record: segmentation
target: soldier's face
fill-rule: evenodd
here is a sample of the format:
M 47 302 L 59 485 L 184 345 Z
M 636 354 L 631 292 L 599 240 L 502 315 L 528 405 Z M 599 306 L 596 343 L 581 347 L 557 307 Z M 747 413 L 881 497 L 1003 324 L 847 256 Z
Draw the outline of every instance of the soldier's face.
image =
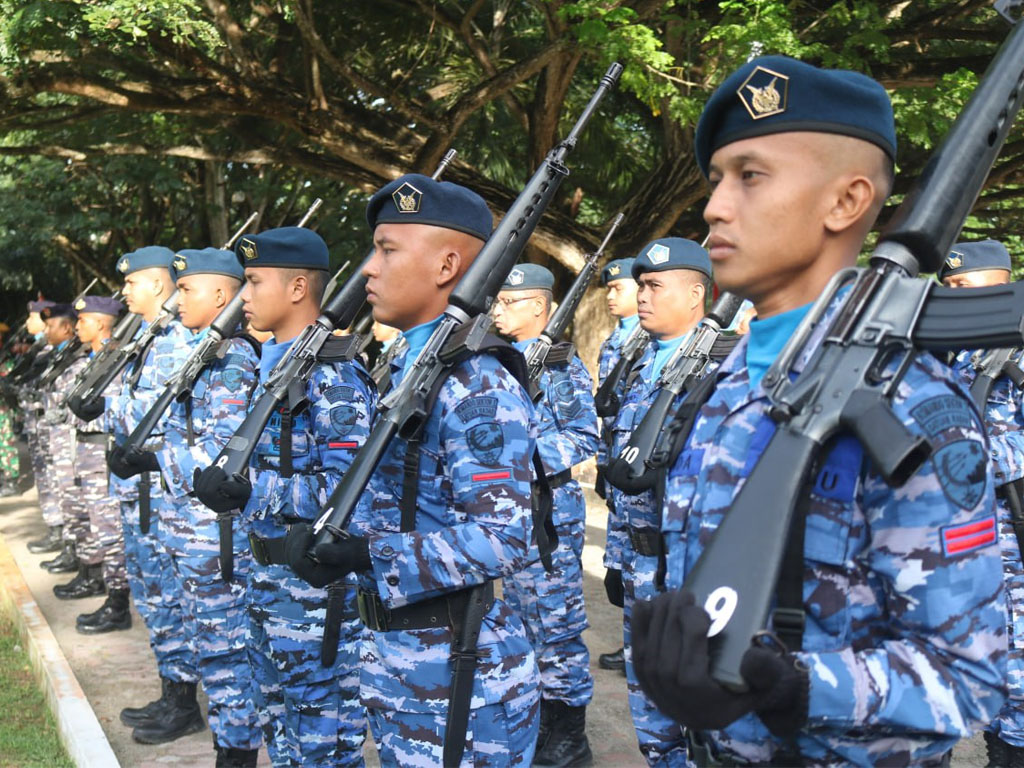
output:
M 498 332 L 517 341 L 537 335 L 534 330 L 544 313 L 545 306 L 544 299 L 531 291 L 500 291 L 490 311 Z
M 73 334 L 71 323 L 67 318 L 61 317 L 50 318 L 45 321 L 45 333 L 48 344 L 56 345 L 70 338 Z
M 288 299 L 289 281 L 285 279 L 283 270 L 272 268 L 247 268 L 245 272 L 246 282 L 242 290 L 244 316 L 255 330 L 263 332 L 272 332 L 279 327 L 292 305 Z
M 100 335 L 104 327 L 102 316 L 95 313 L 84 313 L 79 315 L 75 327 L 76 334 L 81 342 L 88 345 L 94 342 Z
M 215 318 L 218 312 L 218 304 L 221 298 L 218 292 L 217 280 L 215 275 L 196 274 L 183 276 L 176 282 L 179 293 L 178 304 L 179 319 L 186 328 L 193 329 L 203 328 L 209 325 Z
M 630 317 L 637 313 L 637 295 L 638 285 L 633 279 L 629 278 L 618 279 L 607 283 L 606 296 L 609 313 L 616 318 Z
M 163 289 L 163 285 L 158 270 L 167 271 L 162 268 L 149 268 L 137 271 L 125 276 L 122 296 L 129 312 L 145 315 L 157 309 Z
M 760 298 L 788 292 L 802 296 L 812 266 L 822 251 L 828 234 L 824 224 L 830 213 L 831 197 L 826 193 L 834 179 L 832 165 L 820 162 L 821 133 L 793 132 L 751 138 L 727 144 L 712 154 L 709 176 L 711 193 L 703 215 L 710 227 L 708 247 L 716 282 L 724 289 L 759 303 Z M 816 286 L 813 295 L 799 302 L 808 301 L 818 294 Z
M 675 338 L 690 330 L 703 315 L 704 291 L 692 270 L 675 269 L 658 272 L 645 272 L 638 276 L 638 313 L 640 325 L 654 337 L 668 339 Z
M 1006 270 L 992 269 L 961 273 L 946 277 L 942 281 L 945 286 L 953 288 L 976 287 L 985 287 L 1006 284 L 1010 282 L 1010 273 Z

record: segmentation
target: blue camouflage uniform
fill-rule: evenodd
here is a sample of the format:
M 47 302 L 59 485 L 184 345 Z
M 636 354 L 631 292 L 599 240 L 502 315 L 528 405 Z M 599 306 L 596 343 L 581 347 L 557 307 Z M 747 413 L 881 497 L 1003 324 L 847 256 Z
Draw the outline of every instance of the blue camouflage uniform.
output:
M 182 600 L 185 629 L 209 702 L 209 723 L 218 746 L 251 751 L 261 745 L 261 734 L 254 701 L 253 684 L 246 645 L 247 635 L 246 593 L 251 563 L 246 530 L 238 524 L 232 525 L 233 574 L 229 582 L 222 578 L 220 558 L 220 535 L 217 515 L 193 495 L 193 476 L 212 462 L 244 419 L 251 389 L 255 386 L 258 356 L 253 344 L 240 336 L 223 340 L 216 358 L 206 366 L 194 382 L 188 402 L 172 402 L 167 418 L 163 448 L 157 454 L 167 489 L 167 498 L 174 513 L 162 521 L 161 538 L 171 557 Z M 231 251 L 213 252 L 181 251 L 174 263 L 176 277 L 210 271 L 204 264 L 205 260 L 217 267 L 221 253 L 238 265 Z M 192 342 L 194 347 L 209 331 L 208 327 L 195 334 Z
M 607 339 L 603 342 L 599 350 L 598 367 L 598 387 L 602 384 L 610 374 L 621 356 L 622 346 L 626 339 L 639 322 L 637 314 L 618 320 L 614 329 Z M 608 460 L 608 449 L 615 420 L 615 415 L 601 418 L 601 432 L 602 438 L 599 442 L 597 452 L 597 467 L 606 467 Z M 620 403 L 624 396 L 625 376 L 620 385 L 619 397 Z
M 993 489 L 981 419 L 952 373 L 928 354 L 918 354 L 891 401 L 895 415 L 914 434 L 928 439 L 935 453 L 902 488 L 892 488 L 875 472 L 856 439 L 844 432 L 829 441 L 825 459 L 811 491 L 806 523 L 803 605 L 806 621 L 801 651 L 795 654 L 810 672 L 808 720 L 791 744 L 776 737 L 751 713 L 720 730 L 700 734 L 718 756 L 764 764 L 795 746 L 806 764 L 918 764 L 937 760 L 959 740 L 990 720 L 1002 704 L 1006 659 L 1005 619 L 996 536 Z M 775 430 L 759 375 L 752 386 L 747 353 L 758 320 L 718 371 L 719 381 L 668 475 L 662 528 L 667 548 L 666 588 L 679 589 Z M 821 336 L 795 366 L 799 371 Z
M 360 588 L 378 595 L 386 608 L 397 609 L 522 571 L 530 559 L 532 531 L 531 490 L 533 471 L 531 461 L 536 439 L 535 415 L 529 397 L 517 380 L 491 356 L 479 355 L 456 366 L 445 381 L 423 429 L 414 530 L 402 532 L 399 509 L 407 442 L 395 439 L 375 471 L 366 498 L 353 518 L 352 531 L 369 537 L 373 572 L 360 575 Z M 429 766 L 440 765 L 451 678 L 452 628 L 444 626 L 432 629 L 372 631 L 362 658 L 361 693 L 384 765 Z M 473 685 L 472 706 L 463 765 L 486 766 L 530 765 L 538 726 L 538 675 L 534 652 L 519 616 L 502 600 L 496 600 L 484 620 L 478 643 L 479 660 Z M 397 387 L 437 321 L 404 332 L 409 345 L 392 363 L 392 381 Z
M 135 605 L 147 628 L 161 678 L 177 682 L 192 683 L 199 681 L 195 657 L 188 645 L 183 623 L 182 600 L 170 557 L 161 539 L 161 529 L 175 512 L 163 492 L 160 473 L 151 471 L 148 476 L 152 514 L 150 531 L 144 534 L 140 528 L 140 478 L 121 479 L 111 473 L 110 482 L 120 501 L 125 554 L 129 586 Z M 173 319 L 155 339 L 143 357 L 124 371 L 117 394 L 105 398 L 107 426 L 117 444 L 122 444 L 162 392 L 167 379 L 179 368 L 186 358 L 192 334 Z M 129 254 L 118 262 L 118 271 L 128 275 L 140 264 L 152 265 L 149 247 Z M 163 440 L 167 417 L 154 430 L 154 439 Z M 169 267 L 173 253 L 168 248 L 165 263 Z M 149 323 L 143 322 L 136 336 L 141 335 Z
M 583 493 L 577 481 L 571 477 L 571 468 L 593 456 L 598 444 L 597 421 L 593 401 L 591 378 L 579 357 L 575 356 L 569 363 L 544 369 L 538 385 L 544 394 L 537 406 L 537 446 L 553 492 L 553 518 L 559 542 L 551 557 L 551 572 L 538 560 L 503 580 L 503 597 L 523 621 L 534 648 L 541 677 L 542 696 L 546 699 L 563 701 L 573 707 L 586 706 L 592 697 L 593 679 L 589 670 L 589 653 L 581 634 L 589 625 L 584 607 L 582 562 L 586 508 Z M 533 340 L 523 340 L 513 345 L 524 352 Z

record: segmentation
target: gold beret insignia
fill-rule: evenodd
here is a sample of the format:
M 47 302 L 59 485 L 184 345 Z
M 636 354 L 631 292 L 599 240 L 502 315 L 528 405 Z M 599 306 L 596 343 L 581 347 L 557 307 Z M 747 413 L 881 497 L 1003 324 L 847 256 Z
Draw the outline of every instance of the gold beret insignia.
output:
M 392 196 L 398 211 L 404 214 L 414 214 L 419 212 L 422 199 L 422 192 L 407 182 L 393 192 Z
M 752 119 L 756 120 L 785 112 L 787 107 L 788 91 L 788 77 L 759 66 L 758 65 L 736 92 Z
M 240 242 L 239 248 L 243 255 L 246 261 L 255 260 L 258 256 L 255 242 L 252 240 L 244 237 Z

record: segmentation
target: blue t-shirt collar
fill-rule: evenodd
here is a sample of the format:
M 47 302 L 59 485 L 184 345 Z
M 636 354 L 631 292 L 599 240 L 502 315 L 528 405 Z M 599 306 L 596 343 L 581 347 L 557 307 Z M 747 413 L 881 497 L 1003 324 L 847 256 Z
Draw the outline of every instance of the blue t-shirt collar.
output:
M 398 367 L 392 380 L 396 383 L 402 379 L 406 370 L 419 355 L 425 346 L 430 337 L 439 324 L 444 315 L 440 315 L 434 319 L 401 332 L 409 346 L 397 362 Z
M 261 346 L 260 361 L 258 371 L 261 384 L 266 384 L 270 373 L 286 354 L 294 339 L 290 339 L 282 342 L 278 342 L 273 338 L 266 340 Z
M 746 362 L 751 389 L 756 388 L 767 371 L 774 362 L 812 306 L 812 302 L 803 306 L 766 318 L 756 318 L 751 321 L 746 350 Z

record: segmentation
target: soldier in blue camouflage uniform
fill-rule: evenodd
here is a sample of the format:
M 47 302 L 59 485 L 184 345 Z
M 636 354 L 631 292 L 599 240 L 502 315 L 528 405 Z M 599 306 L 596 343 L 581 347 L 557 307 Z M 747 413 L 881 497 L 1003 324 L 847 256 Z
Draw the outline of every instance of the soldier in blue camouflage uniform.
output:
M 1012 353 L 1001 371 L 996 371 L 984 412 L 985 425 L 988 433 L 996 487 L 999 537 L 1007 602 L 1008 672 L 1009 698 L 999 714 L 986 728 L 985 736 L 990 766 L 1024 766 L 1024 570 L 1021 544 L 1024 540 L 1024 511 L 1021 507 L 1021 481 L 1024 476 L 1024 413 L 1021 389 L 1006 372 L 1022 365 L 1020 349 Z M 938 277 L 949 287 L 982 287 L 1009 283 L 1011 275 L 1011 258 L 1004 245 L 995 240 L 958 244 L 943 265 Z M 954 367 L 969 387 L 978 375 L 974 364 L 984 361 L 985 352 L 963 351 L 957 355 Z
M 895 137 L 891 105 L 883 87 L 858 73 L 818 69 L 781 56 L 754 59 L 728 78 L 710 99 L 697 128 L 697 158 L 713 189 L 703 216 L 711 226 L 709 250 L 720 287 L 753 300 L 759 319 L 717 372 L 717 382 L 668 476 L 663 529 L 667 550 L 667 593 L 633 607 L 635 665 L 642 686 L 663 711 L 690 729 L 697 764 L 776 764 L 939 765 L 955 742 L 990 721 L 1003 704 L 1006 666 L 1005 618 L 991 476 L 981 418 L 952 372 L 925 353 L 915 355 L 891 402 L 894 413 L 909 431 L 928 439 L 935 453 L 901 488 L 888 487 L 850 433 L 831 439 L 808 499 L 804 547 L 802 645 L 792 651 L 758 645 L 747 651 L 741 670 L 750 690 L 742 694 L 722 687 L 709 675 L 707 636 L 712 619 L 681 586 L 775 430 L 761 378 L 830 278 L 838 269 L 852 265 L 891 187 Z M 806 348 L 819 343 L 829 312 Z M 850 295 L 835 298 L 831 312 Z M 809 350 L 794 366 L 805 365 Z
M 289 537 L 290 564 L 318 584 L 354 571 L 360 578 L 360 607 L 371 633 L 362 657 L 361 691 L 383 766 L 434 766 L 442 763 L 453 671 L 453 621 L 462 626 L 469 604 L 486 611 L 479 634 L 465 736 L 455 727 L 450 746 L 466 766 L 528 766 L 533 756 L 538 726 L 538 674 L 533 650 L 520 619 L 503 601 L 494 599 L 492 581 L 523 569 L 530 559 L 532 530 L 531 489 L 536 432 L 534 411 L 523 386 L 490 354 L 478 354 L 456 365 L 445 378 L 421 433 L 414 499 L 407 492 L 402 513 L 404 465 L 409 443 L 396 438 L 383 456 L 350 526 L 354 537 L 317 548 L 318 566 L 305 556 L 313 533 L 298 527 Z M 393 360 L 392 383 L 398 387 L 441 319 L 449 295 L 491 232 L 491 215 L 483 199 L 463 187 L 411 173 L 385 186 L 370 201 L 366 217 L 374 233 L 375 253 L 363 270 L 375 319 L 400 329 L 409 347 Z
M 559 543 L 551 556 L 551 570 L 538 560 L 503 581 L 503 597 L 522 619 L 534 647 L 541 678 L 541 724 L 534 766 L 579 766 L 591 764 L 592 756 L 585 730 L 585 713 L 593 692 L 589 653 L 581 634 L 589 625 L 584 607 L 582 563 L 586 508 L 582 490 L 571 474 L 572 467 L 592 457 L 598 446 L 597 418 L 593 400 L 591 378 L 579 356 L 574 356 L 571 361 L 545 368 L 537 385 L 544 395 L 537 404 L 538 430 L 537 444 L 553 494 L 553 515 Z M 491 309 L 498 332 L 515 340 L 514 346 L 523 353 L 546 327 L 551 310 L 554 278 L 550 270 L 535 264 L 524 264 L 512 270 Z
M 600 282 L 607 288 L 606 295 L 609 313 L 617 319 L 615 328 L 599 349 L 598 387 L 604 383 L 620 358 L 623 344 L 639 323 L 636 298 L 637 286 L 631 275 L 633 258 L 611 260 L 600 272 Z M 598 473 L 594 489 L 606 502 L 610 509 L 611 501 L 608 495 L 604 475 L 615 417 L 611 415 L 600 418 L 601 434 L 596 460 Z M 625 674 L 624 648 L 620 647 L 617 651 L 599 654 L 598 663 L 602 669 L 618 670 Z M 620 402 L 624 394 L 621 387 L 626 382 L 623 376 L 617 395 Z
M 80 561 L 79 574 L 68 584 L 54 586 L 54 593 L 60 599 L 77 599 L 120 590 L 126 605 L 128 592 L 124 569 L 123 540 L 117 499 L 110 494 L 106 460 L 107 434 L 100 419 L 86 422 L 63 407 L 64 417 L 72 432 L 74 485 L 79 497 L 78 502 L 85 512 L 88 535 L 79 545 L 77 553 Z M 85 296 L 74 305 L 77 313 L 76 333 L 87 353 L 68 369 L 68 374 L 56 387 L 61 401 L 66 396 L 75 379 L 110 336 L 114 320 L 125 306 L 118 300 L 106 297 Z M 127 629 L 131 626 L 131 613 L 124 611 L 124 620 L 112 628 Z
M 704 307 L 711 283 L 711 267 L 706 251 L 696 243 L 679 238 L 663 238 L 644 245 L 631 266 L 631 274 L 638 284 L 638 315 L 640 324 L 652 340 L 628 375 L 621 407 L 614 423 L 611 455 L 619 455 L 656 394 L 658 377 L 669 358 L 684 343 L 704 313 Z M 630 706 L 641 752 L 650 765 L 677 766 L 686 765 L 686 752 L 680 727 L 660 712 L 638 686 L 631 654 L 631 612 L 635 600 L 648 600 L 661 591 L 662 562 L 659 556 L 660 509 L 652 491 L 631 495 L 609 485 L 610 507 L 604 563 L 607 569 L 605 584 L 610 601 L 622 603 L 625 659 Z
M 193 495 L 193 475 L 213 461 L 244 418 L 249 393 L 256 383 L 257 345 L 238 335 L 222 341 L 216 355 L 193 382 L 188 401 L 172 403 L 167 414 L 164 439 L 154 454 L 144 451 L 118 456 L 132 474 L 159 467 L 166 486 L 169 514 L 162 516 L 160 537 L 171 559 L 184 614 L 184 629 L 209 701 L 208 717 L 214 740 L 217 767 L 255 766 L 261 740 L 246 646 L 246 591 L 250 568 L 248 542 L 242 526 L 231 525 L 231 563 L 221 563 L 219 517 Z M 243 268 L 231 250 L 181 250 L 172 261 L 171 272 L 179 293 L 179 317 L 182 325 L 196 334 L 191 343 L 196 346 L 209 332 L 210 325 L 242 286 Z M 166 715 L 163 720 L 138 726 L 134 737 L 145 742 L 161 741 L 181 727 Z M 183 709 L 178 717 L 188 717 Z
M 195 657 L 188 643 L 183 622 L 182 600 L 170 556 L 161 540 L 163 527 L 175 511 L 164 493 L 159 472 L 149 472 L 124 480 L 112 474 L 110 479 L 120 501 L 128 582 L 135 605 L 147 628 L 162 686 L 161 697 L 143 706 L 126 708 L 119 714 L 122 723 L 135 729 L 172 722 L 180 726 L 164 735 L 169 741 L 205 727 L 196 696 L 198 678 Z M 120 446 L 161 393 L 167 380 L 186 358 L 192 334 L 174 319 L 134 364 L 124 372 L 117 394 L 105 397 L 106 426 Z M 158 317 L 161 305 L 174 291 L 170 270 L 174 252 L 161 246 L 147 246 L 122 256 L 115 265 L 125 282 L 123 295 L 129 311 L 143 315 L 144 321 L 139 334 Z M 142 532 L 140 512 L 147 499 L 151 509 L 150 530 Z M 159 423 L 156 437 L 162 440 L 166 422 Z M 92 624 L 80 624 L 85 632 L 95 628 Z M 116 605 L 117 611 L 127 610 L 127 605 Z
M 366 727 L 365 713 L 358 700 L 359 645 L 362 631 L 354 606 L 354 584 L 314 588 L 294 574 L 284 562 L 284 542 L 290 526 L 314 520 L 368 434 L 376 397 L 368 374 L 359 362 L 338 358 L 317 363 L 303 392 L 308 402 L 299 413 L 277 412 L 261 435 L 252 457 L 251 484 L 235 482 L 214 466 L 204 472 L 203 485 L 223 487 L 225 496 L 247 500 L 240 527 L 250 532 L 253 560 L 247 599 L 250 623 L 249 657 L 256 686 L 256 702 L 271 760 L 275 766 L 361 766 Z M 250 401 L 259 401 L 270 372 L 287 352 L 293 340 L 317 318 L 329 267 L 328 247 L 318 235 L 306 229 L 287 227 L 241 238 L 236 250 L 245 268 L 245 314 L 254 329 L 273 332 L 273 338 L 262 345 L 258 382 Z M 328 600 L 340 588 L 343 601 L 340 629 L 332 640 L 327 624 Z

